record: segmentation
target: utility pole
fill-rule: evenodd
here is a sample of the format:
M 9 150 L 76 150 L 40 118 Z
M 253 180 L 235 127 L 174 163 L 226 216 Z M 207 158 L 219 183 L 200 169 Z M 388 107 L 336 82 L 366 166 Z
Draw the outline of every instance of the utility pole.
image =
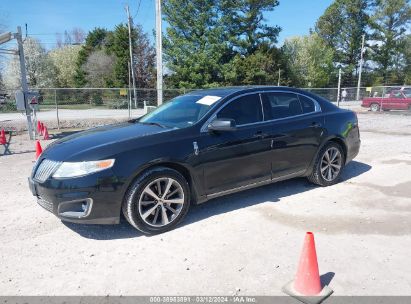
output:
M 131 118 L 131 107 L 132 103 L 131 90 L 131 65 L 129 60 L 128 65 L 128 95 L 129 99 L 128 104 L 128 114 L 130 120 Z
M 28 93 L 28 88 L 26 72 L 26 68 L 24 55 L 21 26 L 17 26 L 17 33 L 14 35 L 17 41 L 18 45 L 19 58 L 20 62 L 21 83 L 22 89 L 24 96 L 25 110 L 27 119 L 28 127 L 28 131 L 30 139 L 34 139 L 32 122 L 31 117 L 31 109 L 28 103 L 26 96 Z
M 362 35 L 362 41 L 361 54 L 359 70 L 358 81 L 357 87 L 356 100 L 358 101 L 360 98 L 360 91 L 361 79 L 362 73 L 363 61 L 363 56 L 365 51 L 364 47 L 365 41 L 365 35 Z
M 341 82 L 341 68 L 339 68 L 338 81 L 337 96 L 337 106 L 339 107 L 340 100 L 340 96 Z
M 281 69 L 279 69 L 278 72 L 278 81 L 277 86 L 280 86 L 281 73 Z
M 163 102 L 163 77 L 162 54 L 162 23 L 161 4 L 161 0 L 155 0 L 156 6 L 156 55 L 157 77 L 157 103 L 159 107 Z
M 135 79 L 134 64 L 132 48 L 132 41 L 131 30 L 132 18 L 131 18 L 128 5 L 125 6 L 127 7 L 125 7 L 128 19 L 128 23 L 129 41 L 129 46 L 130 58 L 131 66 L 130 64 L 132 79 L 133 84 L 133 88 L 134 98 L 135 108 L 137 108 L 137 96 Z

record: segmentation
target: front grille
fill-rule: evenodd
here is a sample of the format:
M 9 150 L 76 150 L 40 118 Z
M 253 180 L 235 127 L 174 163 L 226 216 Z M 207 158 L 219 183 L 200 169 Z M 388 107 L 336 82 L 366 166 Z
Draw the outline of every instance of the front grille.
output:
M 44 159 L 37 168 L 34 175 L 34 179 L 40 182 L 44 182 L 53 172 L 61 163 L 62 162 L 60 162 Z
M 39 196 L 37 203 L 45 209 L 51 212 L 53 212 L 53 205 L 52 203 L 45 200 L 40 197 Z

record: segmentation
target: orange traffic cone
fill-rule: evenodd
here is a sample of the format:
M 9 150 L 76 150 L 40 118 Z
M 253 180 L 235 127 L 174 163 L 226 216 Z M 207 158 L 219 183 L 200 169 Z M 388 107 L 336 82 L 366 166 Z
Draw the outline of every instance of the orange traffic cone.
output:
M 49 140 L 50 139 L 47 128 L 48 127 L 44 126 L 43 139 L 45 140 Z
M 41 128 L 41 122 L 39 121 L 37 121 L 37 130 L 38 134 L 40 134 Z
M 4 129 L 2 129 L 0 135 L 0 145 L 5 145 L 7 141 L 6 138 Z
M 38 134 L 43 135 L 44 129 L 44 125 L 41 121 L 40 124 L 40 133 Z
M 39 140 L 36 141 L 36 147 L 35 145 L 36 151 L 36 159 L 39 159 L 37 158 L 41 155 L 42 151 L 42 148 Z
M 313 232 L 307 232 L 305 238 L 305 239 L 295 280 L 290 282 L 283 287 L 283 292 L 305 303 L 320 303 L 325 299 L 332 294 L 333 290 L 326 286 L 322 289 L 319 272 Z

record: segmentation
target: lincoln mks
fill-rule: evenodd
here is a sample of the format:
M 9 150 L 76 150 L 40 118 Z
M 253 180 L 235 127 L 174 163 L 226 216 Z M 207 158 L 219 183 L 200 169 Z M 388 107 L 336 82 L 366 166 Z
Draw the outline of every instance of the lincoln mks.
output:
M 360 143 L 357 115 L 353 112 L 339 108 L 323 98 L 302 90 L 284 87 L 265 87 L 258 86 L 211 89 L 195 91 L 175 98 L 140 118 L 119 124 L 103 126 L 67 136 L 50 144 L 36 161 L 29 179 L 30 189 L 40 205 L 64 221 L 93 224 L 118 224 L 122 213 L 132 226 L 147 234 L 161 233 L 175 227 L 187 213 L 191 204 L 198 204 L 219 196 L 282 180 L 298 177 L 307 177 L 309 181 L 321 186 L 330 186 L 337 182 L 345 165 L 359 153 Z

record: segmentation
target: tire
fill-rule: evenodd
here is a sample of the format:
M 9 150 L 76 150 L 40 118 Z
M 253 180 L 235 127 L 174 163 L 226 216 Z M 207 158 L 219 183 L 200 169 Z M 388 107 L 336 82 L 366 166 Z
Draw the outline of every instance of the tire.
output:
M 376 103 L 374 103 L 370 105 L 370 110 L 373 112 L 378 112 L 380 109 L 380 105 Z
M 165 167 L 156 167 L 146 171 L 133 182 L 127 191 L 122 206 L 122 211 L 127 221 L 134 227 L 145 234 L 149 235 L 162 233 L 170 230 L 180 223 L 189 210 L 190 204 L 190 188 L 187 181 L 178 171 Z M 168 189 L 167 193 L 162 193 Z
M 323 146 L 318 154 L 317 158 L 314 164 L 312 174 L 308 176 L 308 180 L 313 183 L 322 186 L 329 186 L 337 183 L 338 182 L 344 167 L 345 161 L 345 157 L 344 152 L 340 144 L 333 142 L 329 142 Z M 327 160 L 326 153 L 327 153 L 331 160 L 333 154 L 330 154 L 330 152 L 338 152 L 333 162 L 332 160 L 332 166 L 328 165 L 331 163 Z M 331 170 L 331 175 L 329 175 L 329 170 Z M 337 170 L 337 166 L 339 166 L 338 173 Z M 324 169 L 325 167 L 331 169 Z

